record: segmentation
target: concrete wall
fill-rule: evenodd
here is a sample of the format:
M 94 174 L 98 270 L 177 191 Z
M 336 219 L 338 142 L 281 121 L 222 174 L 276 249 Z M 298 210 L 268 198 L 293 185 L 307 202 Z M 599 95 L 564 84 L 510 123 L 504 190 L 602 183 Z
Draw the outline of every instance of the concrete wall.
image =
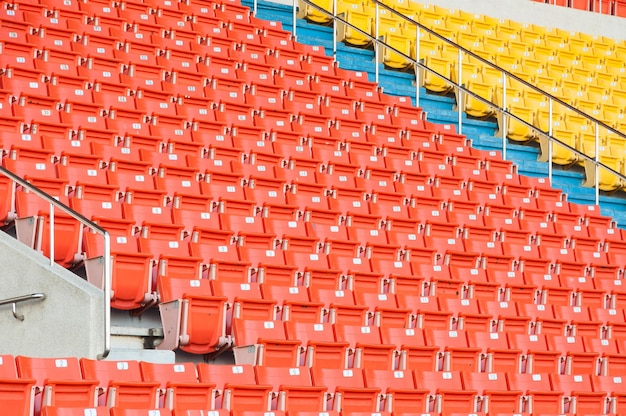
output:
M 28 248 L 6 234 L 0 231 L 0 299 L 41 292 L 46 294 L 46 299 L 29 301 L 18 304 L 17 311 L 25 316 L 23 322 L 14 318 L 11 311 L 11 305 L 0 306 L 0 354 L 25 355 L 43 357 L 53 357 L 72 356 L 94 358 L 102 352 L 104 339 L 103 318 L 103 292 L 72 273 L 57 265 L 51 266 L 48 259 Z

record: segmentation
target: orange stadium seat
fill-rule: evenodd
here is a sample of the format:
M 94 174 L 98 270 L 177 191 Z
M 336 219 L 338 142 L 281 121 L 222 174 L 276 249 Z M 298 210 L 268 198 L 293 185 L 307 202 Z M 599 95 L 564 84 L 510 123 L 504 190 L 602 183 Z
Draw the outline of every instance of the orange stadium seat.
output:
M 19 377 L 32 382 L 40 389 L 40 395 L 35 396 L 35 412 L 46 406 L 71 407 L 95 407 L 97 403 L 97 390 L 99 383 L 98 378 L 89 376 L 83 378 L 79 362 L 76 357 L 58 358 L 41 358 L 18 356 L 15 359 Z M 20 393 L 18 389 L 15 389 L 16 393 Z
M 140 366 L 138 361 L 100 361 L 83 358 L 79 361 L 83 378 L 97 381 L 100 405 L 106 405 L 110 407 L 131 408 L 158 408 L 158 389 L 160 382 L 142 381 Z
M 326 386 L 313 386 L 311 378 L 311 374 L 308 367 L 275 367 L 263 365 L 255 367 L 256 380 L 258 384 L 272 385 L 274 393 L 278 394 L 276 408 L 281 411 L 292 412 L 317 410 L 324 411 Z

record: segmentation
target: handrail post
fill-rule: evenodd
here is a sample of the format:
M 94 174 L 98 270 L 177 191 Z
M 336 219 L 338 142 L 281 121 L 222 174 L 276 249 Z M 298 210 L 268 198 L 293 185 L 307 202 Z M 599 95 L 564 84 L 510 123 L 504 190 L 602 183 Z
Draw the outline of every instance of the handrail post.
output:
M 462 50 L 458 47 L 458 54 L 457 58 L 458 62 L 458 83 L 459 87 L 457 89 L 457 97 L 458 103 L 457 101 L 458 124 L 458 133 L 462 135 L 462 118 L 463 108 L 464 92 L 461 88 L 463 84 L 462 75 Z
M 51 202 L 49 205 L 50 211 L 49 215 L 50 217 L 50 224 L 49 239 L 50 249 L 49 247 L 50 255 L 50 265 L 51 267 L 54 263 L 55 256 L 54 249 L 54 231 L 55 227 L 54 224 L 55 220 L 54 215 L 54 206 Z
M 297 12 L 297 8 L 298 0 L 293 0 L 292 19 L 292 35 L 294 39 L 294 41 L 297 37 L 296 32 Z
M 98 359 L 104 359 L 109 355 L 111 348 L 111 301 L 112 281 L 111 258 L 111 246 L 110 235 L 106 230 L 103 235 L 104 241 L 104 265 L 103 269 L 104 275 L 104 283 L 103 287 L 104 297 L 104 345 L 103 352 L 98 355 Z
M 600 169 L 599 162 L 599 153 L 600 149 L 599 142 L 599 127 L 596 121 L 595 126 L 595 162 L 594 166 L 595 172 L 594 188 L 595 198 L 595 204 L 599 206 L 599 167 Z
M 552 172 L 553 168 L 552 164 L 553 154 L 553 126 L 552 122 L 553 112 L 553 102 L 552 98 L 549 98 L 549 111 L 548 142 L 548 177 L 550 185 L 552 185 Z
M 415 61 L 415 80 L 416 84 L 415 101 L 415 106 L 419 108 L 420 102 L 420 78 L 421 68 L 419 64 L 420 60 L 420 50 L 421 46 L 420 45 L 421 41 L 420 40 L 420 27 L 416 24 L 416 35 L 415 50 L 416 56 Z
M 333 57 L 336 62 L 337 60 L 337 15 L 338 17 L 337 10 L 337 0 L 333 0 L 333 32 Z
M 375 48 L 375 82 L 378 83 L 379 81 L 379 74 L 380 50 L 379 38 L 380 34 L 379 32 L 380 16 L 380 9 L 378 0 L 375 5 L 375 40 L 374 44 Z
M 507 104 L 507 92 L 506 85 L 507 77 L 505 72 L 502 72 L 502 107 L 504 111 L 502 113 L 502 158 L 507 161 L 507 133 L 508 117 L 507 113 L 508 109 Z

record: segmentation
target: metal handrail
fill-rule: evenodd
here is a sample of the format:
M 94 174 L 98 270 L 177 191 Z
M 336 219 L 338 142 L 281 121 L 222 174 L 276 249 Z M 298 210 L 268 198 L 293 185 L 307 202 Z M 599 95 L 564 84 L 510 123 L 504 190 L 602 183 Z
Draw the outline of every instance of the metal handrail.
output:
M 58 209 L 70 216 L 97 233 L 102 235 L 104 239 L 104 282 L 103 286 L 104 298 L 104 343 L 102 352 L 98 355 L 98 359 L 103 359 L 107 357 L 111 349 L 111 307 L 110 298 L 112 282 L 111 273 L 111 251 L 110 234 L 100 226 L 44 192 L 35 186 L 21 178 L 0 165 L 0 173 L 44 200 L 50 204 L 50 263 L 54 265 L 54 208 Z
M 506 94 L 503 98 L 503 107 L 474 93 L 466 88 L 462 83 L 457 83 L 429 68 L 419 61 L 419 55 L 414 59 L 370 34 L 355 26 L 341 17 L 313 3 L 309 0 L 293 0 L 293 21 L 292 32 L 296 38 L 297 14 L 298 2 L 304 3 L 327 15 L 335 21 L 339 21 L 362 34 L 373 42 L 375 51 L 381 46 L 385 47 L 400 55 L 417 67 L 415 72 L 417 88 L 416 97 L 416 102 L 419 102 L 419 75 L 417 68 L 427 71 L 445 80 L 452 85 L 462 94 L 467 94 L 483 103 L 488 105 L 504 117 L 505 125 L 507 117 L 511 117 L 536 132 L 548 138 L 549 153 L 548 176 L 551 184 L 552 180 L 552 143 L 556 142 L 578 156 L 582 160 L 591 161 L 595 166 L 596 171 L 595 180 L 595 203 L 599 205 L 599 187 L 597 171 L 601 167 L 614 174 L 626 183 L 626 176 L 599 161 L 599 155 L 590 156 L 568 145 L 552 135 L 553 113 L 553 107 L 555 103 L 560 105 L 584 118 L 594 125 L 596 133 L 596 139 L 595 148 L 598 149 L 598 128 L 604 128 L 609 132 L 626 139 L 626 135 L 603 122 L 522 79 L 516 75 L 496 65 L 456 43 L 444 37 L 418 22 L 386 5 L 378 0 L 371 0 L 376 4 L 377 15 L 380 6 L 396 16 L 416 26 L 416 48 L 419 48 L 419 31 L 423 30 L 459 51 L 459 62 L 463 54 L 469 55 L 492 68 L 500 71 L 504 79 L 509 78 L 518 82 L 547 98 L 550 106 L 550 124 L 547 132 L 527 122 L 513 113 L 506 106 Z M 503 157 L 506 158 L 506 130 L 502 135 Z M 462 131 L 461 103 L 459 101 L 459 131 Z M 376 65 L 375 80 L 378 84 L 378 59 Z M 336 42 L 336 36 L 333 36 L 333 42 Z M 332 50 L 336 50 L 335 44 Z
M 24 315 L 17 313 L 16 307 L 18 302 L 19 303 L 30 300 L 44 300 L 47 296 L 43 293 L 33 293 L 33 294 L 18 296 L 19 297 L 8 298 L 0 301 L 0 306 L 8 304 L 12 304 L 12 313 L 15 318 L 21 321 L 25 320 L 24 319 Z

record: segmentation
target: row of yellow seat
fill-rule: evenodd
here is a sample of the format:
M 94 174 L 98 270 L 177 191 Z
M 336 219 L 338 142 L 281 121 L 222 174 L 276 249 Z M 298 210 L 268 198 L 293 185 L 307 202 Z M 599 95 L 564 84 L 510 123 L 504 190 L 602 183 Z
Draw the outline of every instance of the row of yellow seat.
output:
M 511 117 L 503 127 L 503 117 L 498 117 L 499 124 L 510 139 L 518 141 L 540 140 L 544 161 L 549 156 L 549 143 L 544 133 L 550 132 L 571 147 L 593 157 L 595 153 L 595 125 L 562 105 L 553 103 L 551 113 L 548 99 L 523 83 L 510 78 L 504 78 L 499 70 L 466 54 L 459 55 L 459 49 L 424 31 L 419 32 L 420 41 L 416 42 L 418 33 L 416 25 L 401 15 L 417 21 L 490 62 L 513 73 L 530 84 L 536 86 L 617 130 L 625 130 L 624 111 L 626 103 L 626 66 L 620 57 L 626 53 L 626 41 L 524 23 L 404 0 L 385 1 L 395 12 L 370 2 L 357 0 L 339 0 L 335 2 L 338 14 L 367 34 L 381 38 L 394 49 L 382 48 L 379 59 L 389 68 L 405 69 L 413 67 L 411 60 L 417 57 L 432 71 L 420 71 L 420 85 L 432 92 L 442 94 L 457 92 L 448 79 L 460 84 L 479 97 L 505 108 L 533 128 Z M 622 172 L 626 163 L 622 137 L 604 129 L 599 129 L 599 158 L 617 172 Z M 582 157 L 563 146 L 555 144 L 552 149 L 552 162 L 563 165 L 579 164 L 588 168 L 587 185 L 595 184 L 595 169 Z M 456 99 L 468 115 L 480 118 L 490 118 L 496 114 L 495 107 L 467 93 Z M 363 47 L 371 44 L 371 38 L 347 25 L 339 26 L 339 38 L 349 44 Z M 626 186 L 616 175 L 601 169 L 599 179 L 601 189 L 609 191 Z M 301 7 L 301 17 L 321 23 L 330 21 L 329 17 L 310 7 Z M 315 3 L 326 10 L 333 10 L 333 1 L 323 0 Z

